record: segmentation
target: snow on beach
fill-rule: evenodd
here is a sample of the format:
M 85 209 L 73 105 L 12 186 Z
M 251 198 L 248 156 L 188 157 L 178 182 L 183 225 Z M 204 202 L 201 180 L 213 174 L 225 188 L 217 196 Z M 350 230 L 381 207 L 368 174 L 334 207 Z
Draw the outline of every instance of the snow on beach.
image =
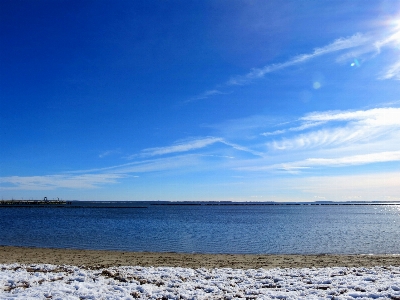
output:
M 89 269 L 84 267 L 47 265 L 41 264 L 30 265 L 14 264 L 0 264 L 0 299 L 241 299 L 396 299 L 400 299 L 400 267 L 348 268 L 344 267 L 289 269 L 232 269 L 228 268 L 218 269 L 199 269 L 164 267 L 118 267 L 98 269 Z

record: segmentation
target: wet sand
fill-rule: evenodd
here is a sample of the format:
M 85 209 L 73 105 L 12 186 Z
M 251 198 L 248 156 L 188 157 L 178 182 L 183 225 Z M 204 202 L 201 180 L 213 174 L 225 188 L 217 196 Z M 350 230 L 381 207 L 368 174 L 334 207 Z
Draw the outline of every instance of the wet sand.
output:
M 145 267 L 152 266 L 156 267 L 161 266 L 177 267 L 200 268 L 222 268 L 227 267 L 231 268 L 254 269 L 261 268 L 268 269 L 280 267 L 280 268 L 329 267 L 363 267 L 386 266 L 400 266 L 400 255 L 262 255 L 220 254 L 195 254 L 173 253 L 131 252 L 116 251 L 59 249 L 20 247 L 0 246 L 0 264 L 18 263 L 27 264 L 44 264 L 67 265 L 83 266 L 91 268 L 100 268 L 116 266 L 141 266 Z

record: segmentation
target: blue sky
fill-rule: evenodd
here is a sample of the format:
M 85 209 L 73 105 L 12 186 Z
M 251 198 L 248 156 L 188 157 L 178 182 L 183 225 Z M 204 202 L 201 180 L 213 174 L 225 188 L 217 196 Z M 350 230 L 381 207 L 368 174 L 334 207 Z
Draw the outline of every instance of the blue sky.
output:
M 86 200 L 229 200 L 233 201 L 400 200 L 400 1 L 89 1 L 53 1 L 5 0 L 0 2 L 0 196 L 4 199 L 56 198 Z

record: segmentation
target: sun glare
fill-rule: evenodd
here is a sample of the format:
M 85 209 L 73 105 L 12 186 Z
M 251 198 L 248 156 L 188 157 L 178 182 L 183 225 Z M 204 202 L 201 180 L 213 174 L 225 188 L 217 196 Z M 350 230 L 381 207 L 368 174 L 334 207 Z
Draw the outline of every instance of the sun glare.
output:
M 375 42 L 375 45 L 379 51 L 383 45 L 395 45 L 395 47 L 400 48 L 400 17 L 395 18 L 386 19 L 382 25 L 384 26 L 384 30 L 382 31 L 383 35 L 381 39 Z M 354 61 L 351 65 L 351 66 L 355 66 L 356 64 Z
M 391 22 L 393 25 L 393 33 L 390 37 L 390 40 L 396 42 L 400 43 L 400 17 L 396 19 L 395 19 Z

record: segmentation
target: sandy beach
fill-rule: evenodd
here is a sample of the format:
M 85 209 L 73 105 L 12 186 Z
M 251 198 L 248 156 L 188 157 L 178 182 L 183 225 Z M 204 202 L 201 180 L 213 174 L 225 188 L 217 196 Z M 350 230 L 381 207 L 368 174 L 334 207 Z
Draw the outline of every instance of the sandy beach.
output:
M 323 267 L 363 267 L 386 266 L 400 266 L 400 255 L 273 255 L 207 254 L 162 253 L 142 252 L 103 251 L 89 250 L 59 249 L 55 249 L 20 247 L 0 246 L 0 264 L 22 263 L 23 264 L 41 264 L 68 265 L 83 266 L 93 268 L 100 268 L 117 266 L 170 267 L 199 268 L 230 268 L 253 269 L 262 268 L 267 269 L 278 268 L 300 268 Z

